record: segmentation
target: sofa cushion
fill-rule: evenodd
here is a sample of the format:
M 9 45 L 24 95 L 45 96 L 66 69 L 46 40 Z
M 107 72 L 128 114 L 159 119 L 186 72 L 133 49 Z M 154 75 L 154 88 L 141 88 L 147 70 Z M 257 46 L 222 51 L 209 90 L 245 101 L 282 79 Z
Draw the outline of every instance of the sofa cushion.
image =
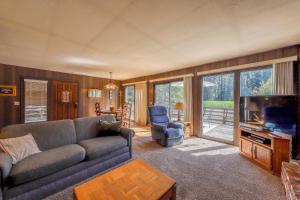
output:
M 40 150 L 43 151 L 65 145 L 72 144 L 76 144 L 76 134 L 74 124 L 72 120 L 59 120 L 55 121 L 43 122 L 39 122 L 24 124 L 19 124 L 7 126 L 2 129 L 0 136 L 1 139 L 16 137 L 23 136 L 29 133 L 31 133 L 35 140 Z
M 122 147 L 126 147 L 128 145 L 126 139 L 120 136 L 108 136 L 104 137 L 99 137 L 91 139 L 85 140 L 80 141 L 79 144 L 80 145 L 86 150 L 86 159 L 88 160 L 92 160 L 100 157 L 103 156 L 108 153 L 121 149 Z
M 79 143 L 79 141 L 88 139 L 96 137 L 98 133 L 98 124 L 100 120 L 105 121 L 115 121 L 115 119 L 113 115 L 100 115 L 102 116 L 90 117 L 78 118 L 74 120 L 75 129 L 76 129 L 77 140 Z
M 30 181 L 42 177 L 46 176 L 61 170 L 72 166 L 80 161 L 84 160 L 85 156 L 85 150 L 80 146 L 76 144 L 68 145 L 49 150 L 39 153 L 30 156 L 24 159 L 13 166 L 10 174 L 8 178 L 10 184 L 16 185 Z
M 121 127 L 121 121 L 112 122 L 104 121 L 100 120 L 98 124 L 98 133 L 97 137 L 109 136 L 113 136 L 120 135 Z

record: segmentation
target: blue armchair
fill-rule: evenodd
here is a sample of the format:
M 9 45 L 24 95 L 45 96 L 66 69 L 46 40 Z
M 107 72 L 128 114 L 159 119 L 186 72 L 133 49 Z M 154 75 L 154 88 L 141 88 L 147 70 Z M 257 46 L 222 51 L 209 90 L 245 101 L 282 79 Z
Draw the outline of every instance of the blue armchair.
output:
M 183 142 L 184 134 L 184 130 L 183 132 L 184 125 L 181 123 L 176 123 L 170 122 L 167 113 L 166 107 L 162 106 L 153 106 L 148 108 L 150 114 L 151 126 L 151 132 L 152 138 L 160 144 L 167 147 L 180 144 Z

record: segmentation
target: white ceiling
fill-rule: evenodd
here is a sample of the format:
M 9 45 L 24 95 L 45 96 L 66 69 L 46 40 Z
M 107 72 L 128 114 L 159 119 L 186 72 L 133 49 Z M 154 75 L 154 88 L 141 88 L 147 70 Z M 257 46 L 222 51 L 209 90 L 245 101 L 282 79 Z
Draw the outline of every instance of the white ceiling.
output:
M 273 49 L 300 43 L 300 0 L 0 0 L 0 63 L 16 65 L 92 76 L 109 77 L 108 71 L 113 71 L 113 78 L 122 80 L 139 76 L 148 75 L 182 68 Z

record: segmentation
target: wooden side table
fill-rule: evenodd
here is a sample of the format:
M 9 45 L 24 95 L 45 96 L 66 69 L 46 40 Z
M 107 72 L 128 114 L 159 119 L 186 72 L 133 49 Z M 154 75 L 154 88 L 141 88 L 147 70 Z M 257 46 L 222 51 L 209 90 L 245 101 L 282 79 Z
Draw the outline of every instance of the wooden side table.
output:
M 184 130 L 184 134 L 185 138 L 191 137 L 193 135 L 192 126 L 192 122 L 184 122 L 184 126 L 185 126 Z

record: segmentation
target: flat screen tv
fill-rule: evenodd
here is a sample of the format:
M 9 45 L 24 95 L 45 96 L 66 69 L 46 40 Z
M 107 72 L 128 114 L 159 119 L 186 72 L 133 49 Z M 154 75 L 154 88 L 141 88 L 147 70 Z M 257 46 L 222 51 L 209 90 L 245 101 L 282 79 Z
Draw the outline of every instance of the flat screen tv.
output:
M 296 136 L 297 112 L 297 96 L 250 96 L 248 97 L 240 97 L 240 125 L 249 125 L 252 127 L 262 128 L 271 131 L 276 131 Z

